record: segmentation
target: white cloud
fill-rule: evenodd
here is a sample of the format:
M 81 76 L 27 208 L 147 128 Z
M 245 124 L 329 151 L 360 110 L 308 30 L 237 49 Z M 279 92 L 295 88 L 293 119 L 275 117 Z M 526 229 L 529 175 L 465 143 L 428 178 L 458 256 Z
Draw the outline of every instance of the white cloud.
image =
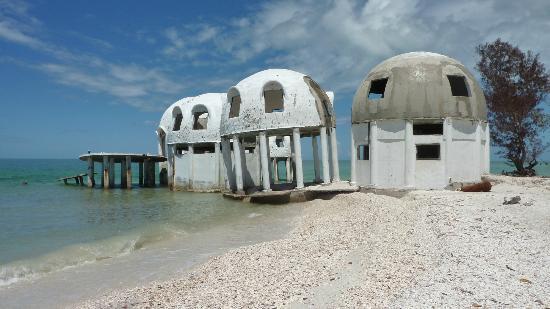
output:
M 456 58 L 472 69 L 475 63 L 475 46 L 500 37 L 524 48 L 539 52 L 546 63 L 550 60 L 550 35 L 550 1 L 499 1 L 495 0 L 479 1 L 380 0 L 360 1 L 349 0 L 329 1 L 297 0 L 268 1 L 246 16 L 239 16 L 229 23 L 229 28 L 217 42 L 217 47 L 243 63 L 260 58 L 271 67 L 289 67 L 309 74 L 327 88 L 339 91 L 352 91 L 372 67 L 384 59 L 400 53 L 421 50 L 443 53 Z

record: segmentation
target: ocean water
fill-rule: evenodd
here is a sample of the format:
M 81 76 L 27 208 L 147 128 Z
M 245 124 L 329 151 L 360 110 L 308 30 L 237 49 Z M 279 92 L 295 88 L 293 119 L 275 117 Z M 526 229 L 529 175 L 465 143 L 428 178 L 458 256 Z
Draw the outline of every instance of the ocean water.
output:
M 78 160 L 22 160 L 0 159 L 0 298 L 12 299 L 12 306 L 19 307 L 24 299 L 30 307 L 51 299 L 52 287 L 59 288 L 67 281 L 73 281 L 84 273 L 88 274 L 88 283 L 81 286 L 67 302 L 84 297 L 88 290 L 93 289 L 101 282 L 104 290 L 139 283 L 145 278 L 154 279 L 164 278 L 158 274 L 170 275 L 173 269 L 197 260 L 198 256 L 206 257 L 221 250 L 250 243 L 272 239 L 285 232 L 285 226 L 300 208 L 295 205 L 276 206 L 248 204 L 225 199 L 219 194 L 171 192 L 165 188 L 136 188 L 132 190 L 103 190 L 64 184 L 55 180 L 60 177 L 85 172 L 87 164 Z M 305 160 L 304 165 L 304 178 L 306 182 L 314 179 L 313 162 Z M 350 161 L 340 161 L 340 173 L 343 180 L 350 179 Z M 497 173 L 511 168 L 502 162 L 492 162 L 491 171 Z M 536 168 L 540 175 L 550 176 L 550 165 L 545 163 Z M 32 289 L 35 295 L 43 295 L 32 299 L 27 296 L 28 289 Z M 114 273 L 119 274 L 110 281 L 105 278 Z M 66 289 L 58 298 L 70 294 Z M 53 302 L 50 306 L 55 307 L 60 304 Z

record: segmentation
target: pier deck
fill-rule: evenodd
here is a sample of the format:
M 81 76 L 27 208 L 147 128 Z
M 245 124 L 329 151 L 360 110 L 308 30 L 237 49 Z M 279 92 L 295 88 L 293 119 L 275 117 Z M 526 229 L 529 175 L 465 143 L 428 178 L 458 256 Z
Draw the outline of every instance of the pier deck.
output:
M 81 155 L 78 159 L 88 162 L 88 168 L 87 179 L 88 187 L 95 187 L 94 170 L 94 163 L 98 162 L 102 164 L 103 176 L 101 179 L 101 186 L 106 189 L 114 187 L 115 181 L 115 164 L 120 164 L 121 178 L 121 187 L 130 189 L 132 186 L 132 173 L 131 162 L 139 163 L 139 185 L 147 187 L 155 187 L 155 163 L 167 161 L 164 156 L 147 154 L 131 153 L 109 153 L 101 152 L 99 153 L 90 153 Z

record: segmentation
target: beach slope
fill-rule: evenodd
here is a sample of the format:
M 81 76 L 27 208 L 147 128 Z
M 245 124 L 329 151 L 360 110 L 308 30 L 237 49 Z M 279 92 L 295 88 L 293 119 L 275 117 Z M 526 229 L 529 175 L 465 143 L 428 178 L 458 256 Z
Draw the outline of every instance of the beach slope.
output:
M 316 200 L 303 204 L 304 213 L 295 220 L 295 228 L 286 238 L 231 250 L 204 263 L 182 277 L 163 282 L 155 282 L 132 290 L 114 291 L 107 295 L 78 304 L 82 308 L 129 307 L 355 307 L 361 306 L 378 307 L 484 307 L 550 307 L 550 198 L 550 180 L 539 178 L 520 179 L 502 176 L 491 176 L 493 191 L 488 193 L 467 193 L 452 191 L 413 191 L 400 198 L 368 193 L 356 193 L 339 195 L 330 200 Z M 503 201 L 515 196 L 521 197 L 518 203 L 504 205 Z

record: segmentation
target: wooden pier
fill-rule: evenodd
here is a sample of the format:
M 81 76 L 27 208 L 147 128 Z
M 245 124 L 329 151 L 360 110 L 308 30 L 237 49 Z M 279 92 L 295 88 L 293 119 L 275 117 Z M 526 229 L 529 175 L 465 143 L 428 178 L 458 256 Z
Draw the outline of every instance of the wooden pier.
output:
M 73 179 L 77 185 L 79 185 L 83 186 L 84 184 L 84 177 L 88 175 L 86 174 L 79 174 L 77 175 L 69 176 L 57 179 L 59 180 L 57 181 L 62 181 L 65 183 L 63 184 L 68 184 L 68 180 Z
M 95 162 L 101 163 L 103 172 L 101 179 L 101 187 L 107 189 L 115 187 L 115 170 L 116 164 L 120 164 L 120 170 L 121 188 L 132 189 L 132 162 L 138 163 L 139 169 L 139 186 L 152 187 L 156 186 L 155 163 L 167 161 L 165 157 L 158 155 L 127 153 L 102 153 L 90 153 L 81 155 L 78 159 L 88 162 L 88 173 L 81 176 L 87 176 L 87 183 L 88 187 L 94 187 L 96 183 L 94 175 Z

